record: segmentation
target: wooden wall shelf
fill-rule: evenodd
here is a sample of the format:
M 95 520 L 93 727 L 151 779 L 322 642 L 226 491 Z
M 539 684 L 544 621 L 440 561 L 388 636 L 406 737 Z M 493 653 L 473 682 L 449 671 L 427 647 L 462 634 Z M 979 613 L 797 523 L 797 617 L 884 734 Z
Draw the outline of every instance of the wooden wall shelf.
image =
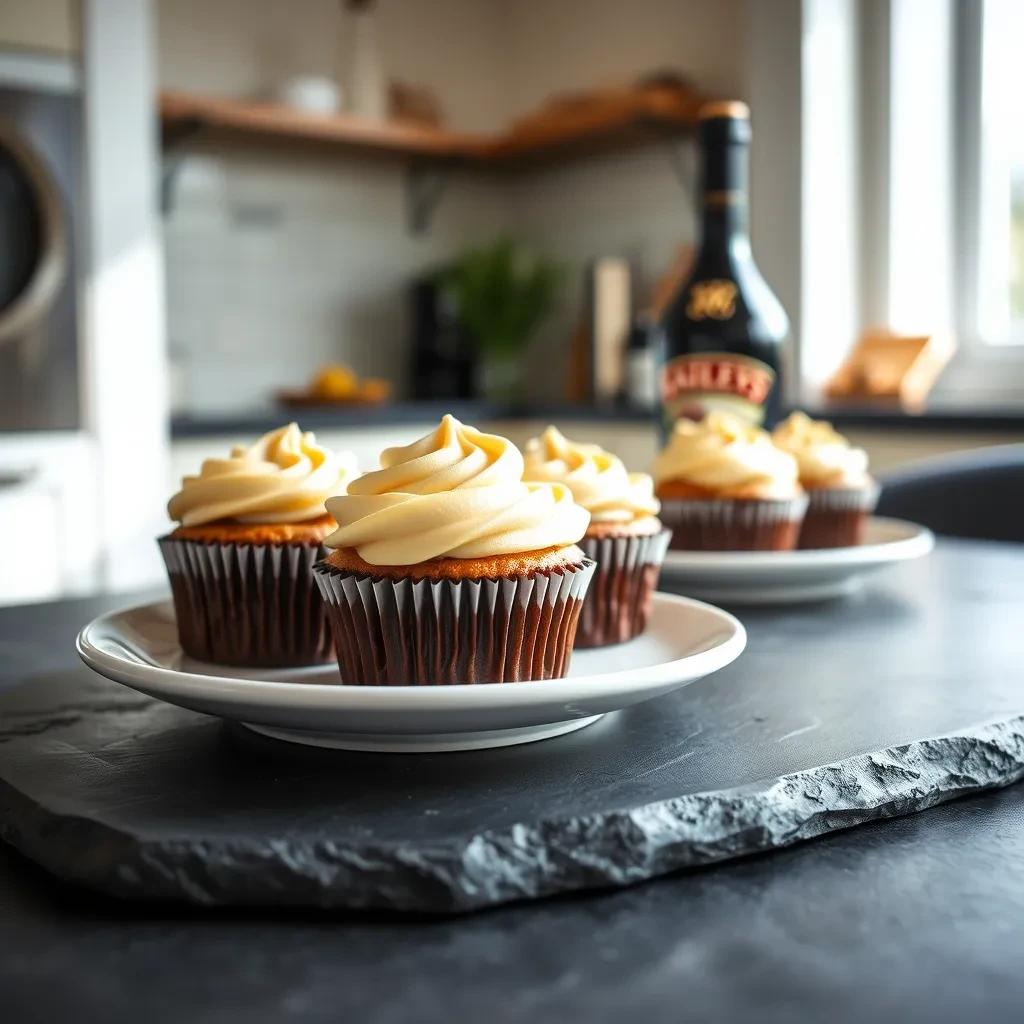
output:
M 620 148 L 650 137 L 652 130 L 675 136 L 688 132 L 695 123 L 700 100 L 697 94 L 672 87 L 657 86 L 613 92 L 585 103 L 566 103 L 516 123 L 507 131 L 495 135 L 464 133 L 398 121 L 373 122 L 351 115 L 315 115 L 277 105 L 168 92 L 161 93 L 159 111 L 165 142 L 197 131 L 207 130 L 284 142 L 314 142 L 352 151 L 473 164 L 499 168 L 520 167 L 597 150 Z
M 630 90 L 613 91 L 585 103 L 552 106 L 533 116 L 518 121 L 486 146 L 483 157 L 492 164 L 513 169 L 525 168 L 598 152 L 622 150 L 655 138 L 677 138 L 692 132 L 702 100 L 698 93 L 671 87 L 655 86 Z
M 410 228 L 415 234 L 425 230 L 444 189 L 448 167 L 465 166 L 498 171 L 515 171 L 601 152 L 625 149 L 653 139 L 674 139 L 689 133 L 695 126 L 701 99 L 695 91 L 678 85 L 654 84 L 555 101 L 499 134 L 466 133 L 400 121 L 374 122 L 348 114 L 316 115 L 272 104 L 163 91 L 158 104 L 165 152 L 200 134 L 235 136 L 269 144 L 326 146 L 338 150 L 407 161 L 407 201 Z M 170 208 L 178 160 L 165 160 L 161 199 L 164 209 Z
M 200 130 L 216 131 L 284 142 L 306 141 L 336 146 L 343 149 L 368 151 L 401 156 L 428 156 L 434 158 L 466 158 L 478 149 L 479 141 L 475 136 L 401 122 L 374 122 L 351 115 L 316 115 L 277 105 L 189 95 L 176 92 L 164 92 L 160 94 L 159 109 L 164 138 L 171 139 Z

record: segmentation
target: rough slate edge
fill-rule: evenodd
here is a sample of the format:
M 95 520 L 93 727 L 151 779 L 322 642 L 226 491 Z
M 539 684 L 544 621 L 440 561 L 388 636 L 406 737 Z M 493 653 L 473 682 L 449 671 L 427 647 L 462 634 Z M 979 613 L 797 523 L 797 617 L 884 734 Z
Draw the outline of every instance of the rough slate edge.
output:
M 54 874 L 119 898 L 212 905 L 384 909 L 442 913 L 466 912 L 506 902 L 578 890 L 629 885 L 673 871 L 780 848 L 871 820 L 909 814 L 961 796 L 1011 784 L 1024 776 L 1024 719 L 1024 714 L 784 776 L 776 780 L 660 801 L 629 810 L 524 824 L 424 845 L 376 844 L 353 848 L 327 841 L 311 844 L 282 839 L 228 842 L 142 839 L 83 818 L 53 814 L 0 780 L 0 836 Z M 56 846 L 81 850 L 73 873 L 58 869 L 49 852 Z

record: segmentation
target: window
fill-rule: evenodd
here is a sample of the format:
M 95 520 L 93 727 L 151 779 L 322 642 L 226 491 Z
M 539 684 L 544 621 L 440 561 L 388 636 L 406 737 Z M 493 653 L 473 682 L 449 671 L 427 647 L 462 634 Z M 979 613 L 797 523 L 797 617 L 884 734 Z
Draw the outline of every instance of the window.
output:
M 962 269 L 968 281 L 973 278 L 974 287 L 966 290 L 972 301 L 961 317 L 960 332 L 965 341 L 988 347 L 1024 346 L 1024 58 L 1024 4 L 1017 0 L 986 0 L 982 3 L 965 4 L 961 13 L 958 75 L 962 91 L 961 120 L 961 215 L 968 233 L 963 252 L 970 264 Z
M 929 334 L 955 351 L 929 402 L 935 408 L 1019 407 L 1024 400 L 1024 0 L 802 0 L 800 34 L 802 59 L 796 72 L 778 61 L 778 39 L 765 33 L 752 33 L 753 66 L 768 68 L 767 88 L 753 88 L 762 124 L 773 116 L 776 163 L 794 146 L 800 154 L 800 176 L 794 188 L 801 224 L 796 302 L 789 301 L 798 335 L 800 394 L 813 399 L 831 376 L 860 332 L 877 326 L 908 334 Z M 777 230 L 770 245 L 759 244 L 767 268 L 785 240 Z M 801 119 L 793 129 L 787 97 L 801 95 Z

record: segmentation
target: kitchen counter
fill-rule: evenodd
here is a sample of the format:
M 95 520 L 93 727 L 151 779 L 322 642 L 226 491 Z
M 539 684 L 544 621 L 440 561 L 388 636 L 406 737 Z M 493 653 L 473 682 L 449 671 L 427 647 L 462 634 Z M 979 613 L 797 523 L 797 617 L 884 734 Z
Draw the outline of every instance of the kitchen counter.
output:
M 562 403 L 531 404 L 457 400 L 399 402 L 370 407 L 289 409 L 272 407 L 220 414 L 181 414 L 172 418 L 171 433 L 174 440 L 229 434 L 253 435 L 265 432 L 294 417 L 307 429 L 324 430 L 437 422 L 446 411 L 467 422 L 479 424 L 500 421 L 600 422 L 647 425 L 655 421 L 653 411 L 618 405 L 599 406 Z M 810 416 L 828 419 L 838 427 L 939 433 L 962 432 L 1008 432 L 1024 437 L 1024 407 L 982 411 L 940 410 L 910 414 L 886 407 L 833 406 L 808 408 Z
M 903 818 L 870 824 L 790 849 L 611 893 L 591 893 L 455 918 L 176 909 L 119 904 L 57 883 L 7 849 L 0 849 L 0 981 L 11 1020 L 50 1019 L 245 1022 L 264 1019 L 416 1021 L 619 1021 L 632 1014 L 651 1021 L 712 1020 L 1016 1019 L 1024 993 L 1019 954 L 1024 945 L 1024 786 L 1019 785 Z M 1021 668 L 1003 642 L 1024 598 L 1024 550 L 1020 546 L 941 541 L 932 560 L 880 574 L 859 598 L 824 605 L 740 612 L 751 634 L 748 652 L 729 672 L 771 688 L 792 677 L 810 701 L 828 702 L 827 688 L 842 691 L 839 706 L 849 708 L 870 669 L 891 703 L 893 731 L 926 706 L 930 715 L 968 711 L 975 721 L 1016 708 Z M 0 611 L 0 687 L 84 673 L 70 645 L 77 626 L 125 598 L 70 602 Z M 823 730 L 791 730 L 783 739 L 814 758 Z M 753 686 L 748 710 L 754 735 L 766 728 Z M 665 700 L 700 700 L 711 680 Z M 62 744 L 59 721 L 48 736 L 53 751 Z M 470 770 L 476 754 L 447 756 Z M 983 623 L 1000 623 L 998 648 Z
M 297 419 L 305 429 L 328 430 L 435 423 L 446 413 L 451 413 L 464 422 L 476 424 L 514 420 L 602 421 L 647 424 L 655 422 L 653 411 L 614 405 L 602 406 L 555 403 L 531 405 L 491 402 L 480 400 L 444 400 L 440 401 L 408 401 L 361 407 L 321 407 L 299 408 L 270 407 L 237 413 L 180 415 L 172 418 L 171 433 L 174 440 L 225 434 L 256 434 L 267 431 L 290 419 Z

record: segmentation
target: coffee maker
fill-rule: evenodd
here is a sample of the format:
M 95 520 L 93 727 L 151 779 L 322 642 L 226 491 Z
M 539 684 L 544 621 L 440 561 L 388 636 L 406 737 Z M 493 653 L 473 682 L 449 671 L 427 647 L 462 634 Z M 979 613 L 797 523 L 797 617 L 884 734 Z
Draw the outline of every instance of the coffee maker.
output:
M 434 274 L 415 280 L 409 290 L 411 333 L 411 362 L 410 385 L 411 396 L 416 399 L 470 399 L 476 396 L 477 363 L 471 340 L 459 322 L 453 303 L 438 279 L 438 275 Z

